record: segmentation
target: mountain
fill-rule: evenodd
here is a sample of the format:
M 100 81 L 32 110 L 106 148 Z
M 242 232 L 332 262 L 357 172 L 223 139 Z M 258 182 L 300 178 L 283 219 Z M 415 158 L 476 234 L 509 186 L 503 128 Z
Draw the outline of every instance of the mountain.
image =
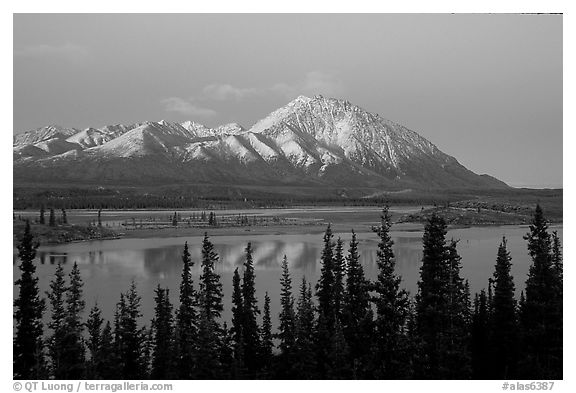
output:
M 455 158 L 442 152 L 433 144 L 415 132 L 343 100 L 318 96 L 311 98 L 301 96 L 273 112 L 247 130 L 235 123 L 210 128 L 192 121 L 180 123 L 148 121 L 130 125 L 113 125 L 82 130 L 50 126 L 16 135 L 13 142 L 14 182 L 68 182 L 114 184 L 167 184 L 173 182 L 240 185 L 370 187 L 382 190 L 466 188 L 507 188 L 506 184 L 488 175 L 478 175 L 462 166 Z

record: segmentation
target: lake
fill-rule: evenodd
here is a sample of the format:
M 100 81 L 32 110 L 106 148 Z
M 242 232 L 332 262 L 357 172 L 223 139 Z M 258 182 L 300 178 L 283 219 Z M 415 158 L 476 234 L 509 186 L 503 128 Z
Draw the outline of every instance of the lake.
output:
M 39 283 L 42 293 L 47 290 L 58 262 L 62 262 L 66 273 L 70 272 L 73 262 L 78 263 L 85 284 L 84 292 L 88 310 L 97 301 L 103 311 L 105 317 L 111 319 L 120 294 L 128 288 L 131 280 L 135 280 L 142 298 L 143 323 L 148 324 L 153 312 L 154 288 L 159 284 L 170 289 L 172 303 L 177 301 L 181 270 L 181 255 L 184 243 L 188 241 L 193 260 L 197 262 L 193 269 L 196 286 L 200 271 L 199 261 L 202 236 L 162 238 L 130 239 L 95 241 L 40 247 L 37 254 Z M 223 316 L 227 321 L 230 317 L 232 277 L 234 269 L 244 264 L 244 249 L 248 241 L 252 241 L 256 271 L 257 294 L 262 308 L 265 291 L 270 295 L 273 320 L 277 320 L 280 304 L 280 264 L 283 256 L 287 255 L 293 281 L 293 290 L 295 294 L 303 276 L 315 283 L 320 271 L 319 261 L 322 245 L 322 234 L 253 234 L 241 235 L 215 236 L 211 238 L 220 257 L 217 269 L 221 276 L 224 292 L 225 310 Z M 493 272 L 498 246 L 504 234 L 508 240 L 508 248 L 512 256 L 512 272 L 515 280 L 517 296 L 524 287 L 530 261 L 526 248 L 526 242 L 522 237 L 528 230 L 528 226 L 504 226 L 500 227 L 478 227 L 449 230 L 447 238 L 459 239 L 458 250 L 462 258 L 462 275 L 470 281 L 472 293 L 486 287 L 489 278 Z M 422 254 L 422 231 L 398 231 L 393 229 L 392 234 L 398 274 L 403 277 L 403 286 L 412 293 L 416 293 Z M 362 232 L 357 234 L 362 263 L 368 278 L 375 279 L 377 275 L 376 257 L 377 237 L 374 233 Z M 13 280 L 17 279 L 19 274 L 17 253 L 13 253 Z M 347 250 L 351 235 L 347 233 L 335 233 L 335 240 L 339 235 L 343 239 Z M 550 227 L 562 238 L 562 225 Z M 14 286 L 14 297 L 18 289 Z

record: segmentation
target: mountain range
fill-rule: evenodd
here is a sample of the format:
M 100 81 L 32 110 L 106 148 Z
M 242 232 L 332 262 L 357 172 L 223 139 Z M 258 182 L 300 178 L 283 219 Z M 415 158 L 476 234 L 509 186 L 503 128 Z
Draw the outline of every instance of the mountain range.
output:
M 355 187 L 371 187 L 383 190 L 479 188 L 493 189 L 509 187 L 490 175 L 479 175 L 467 169 L 453 157 L 441 151 L 432 143 L 415 132 L 343 100 L 320 96 L 308 97 L 300 96 L 247 129 L 235 123 L 210 128 L 193 121 L 178 123 L 165 121 L 153 122 L 149 121 L 128 125 L 111 125 L 99 128 L 75 129 L 51 125 L 15 135 L 13 139 L 14 182 L 114 184 L 163 184 L 194 183 L 228 185 L 259 185 L 280 186 L 285 185 Z

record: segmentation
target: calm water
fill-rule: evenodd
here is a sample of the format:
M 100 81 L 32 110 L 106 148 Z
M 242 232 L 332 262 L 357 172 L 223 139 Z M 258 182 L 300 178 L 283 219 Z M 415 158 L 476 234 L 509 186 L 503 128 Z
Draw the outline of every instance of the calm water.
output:
M 120 293 L 126 290 L 132 278 L 136 281 L 142 298 L 142 310 L 147 324 L 153 312 L 153 291 L 157 284 L 170 288 L 173 302 L 177 300 L 181 269 L 181 255 L 184 242 L 188 241 L 193 260 L 199 261 L 201 237 L 180 237 L 176 238 L 131 239 L 97 241 L 42 247 L 38 250 L 38 267 L 37 271 L 42 292 L 47 290 L 58 260 L 64 263 L 65 272 L 69 272 L 74 261 L 78 262 L 85 285 L 85 296 L 88 309 L 97 301 L 107 318 L 111 318 Z M 244 249 L 248 240 L 252 241 L 256 271 L 257 294 L 262 301 L 267 290 L 272 300 L 272 312 L 277 315 L 280 307 L 279 300 L 280 263 L 283 255 L 287 255 L 293 279 L 294 293 L 303 275 L 315 283 L 320 271 L 319 259 L 322 245 L 322 234 L 309 235 L 305 234 L 271 235 L 219 236 L 211 238 L 220 256 L 220 261 L 217 268 L 223 284 L 225 299 L 224 318 L 229 320 L 232 276 L 234 269 L 242 266 L 244 259 Z M 449 230 L 448 238 L 460 239 L 458 249 L 462 257 L 463 276 L 469 279 L 473 293 L 487 286 L 487 279 L 492 275 L 498 246 L 502 236 L 506 235 L 512 258 L 517 294 L 523 289 L 530 262 L 522 236 L 528 231 L 528 227 L 505 226 Z M 397 271 L 403 278 L 403 284 L 413 295 L 416 291 L 422 252 L 422 232 L 405 232 L 393 231 L 394 249 L 397 262 Z M 358 233 L 362 263 L 369 278 L 373 279 L 377 276 L 376 257 L 377 237 L 371 233 Z M 15 267 L 19 260 L 14 252 L 14 281 L 19 276 L 19 270 Z M 194 275 L 196 282 L 200 273 L 199 263 L 194 266 Z M 337 233 L 347 244 L 351 236 L 346 233 Z M 562 226 L 551 228 L 556 229 L 562 238 Z M 13 296 L 17 296 L 16 287 Z

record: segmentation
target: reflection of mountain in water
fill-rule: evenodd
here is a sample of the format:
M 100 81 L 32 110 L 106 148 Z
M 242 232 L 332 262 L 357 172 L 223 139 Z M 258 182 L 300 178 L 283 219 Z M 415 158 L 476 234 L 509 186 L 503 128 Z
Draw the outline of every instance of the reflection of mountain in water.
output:
M 118 266 L 137 275 L 162 278 L 169 277 L 178 277 L 181 271 L 183 246 L 179 245 L 172 245 L 162 247 L 133 250 L 92 250 L 82 253 L 71 253 L 38 250 L 37 258 L 41 265 L 49 265 L 74 263 L 97 266 L 105 270 Z M 253 242 L 253 255 L 256 270 L 279 271 L 282 259 L 286 254 L 291 269 L 301 272 L 311 278 L 315 278 L 320 257 L 322 245 L 304 241 L 291 241 L 274 240 Z M 421 239 L 414 237 L 394 237 L 394 250 L 397 262 L 397 270 L 401 274 L 418 269 L 421 258 Z M 220 258 L 216 268 L 219 273 L 230 273 L 237 267 L 241 267 L 245 261 L 245 243 L 237 244 L 214 244 Z M 373 239 L 360 240 L 361 261 L 365 268 L 368 277 L 375 278 L 377 269 L 376 260 L 377 241 Z M 191 258 L 194 262 L 193 274 L 200 274 L 201 249 L 199 245 L 190 247 Z M 18 262 L 17 254 L 13 254 L 14 265 Z M 344 242 L 344 249 L 347 254 L 348 242 Z
M 311 271 L 315 270 L 316 260 L 319 255 L 319 249 L 315 246 L 308 243 L 290 243 L 279 241 L 253 242 L 253 257 L 256 270 L 280 270 L 280 265 L 284 255 L 288 255 L 290 268 Z M 154 248 L 142 250 L 143 254 L 144 267 L 150 276 L 170 276 L 177 275 L 181 272 L 182 264 L 182 246 L 170 246 L 161 248 Z M 215 248 L 220 258 L 216 268 L 217 272 L 231 272 L 237 267 L 241 267 L 245 261 L 245 245 L 216 244 Z M 199 247 L 190 248 L 191 257 L 194 262 L 193 273 L 200 274 L 201 251 Z

